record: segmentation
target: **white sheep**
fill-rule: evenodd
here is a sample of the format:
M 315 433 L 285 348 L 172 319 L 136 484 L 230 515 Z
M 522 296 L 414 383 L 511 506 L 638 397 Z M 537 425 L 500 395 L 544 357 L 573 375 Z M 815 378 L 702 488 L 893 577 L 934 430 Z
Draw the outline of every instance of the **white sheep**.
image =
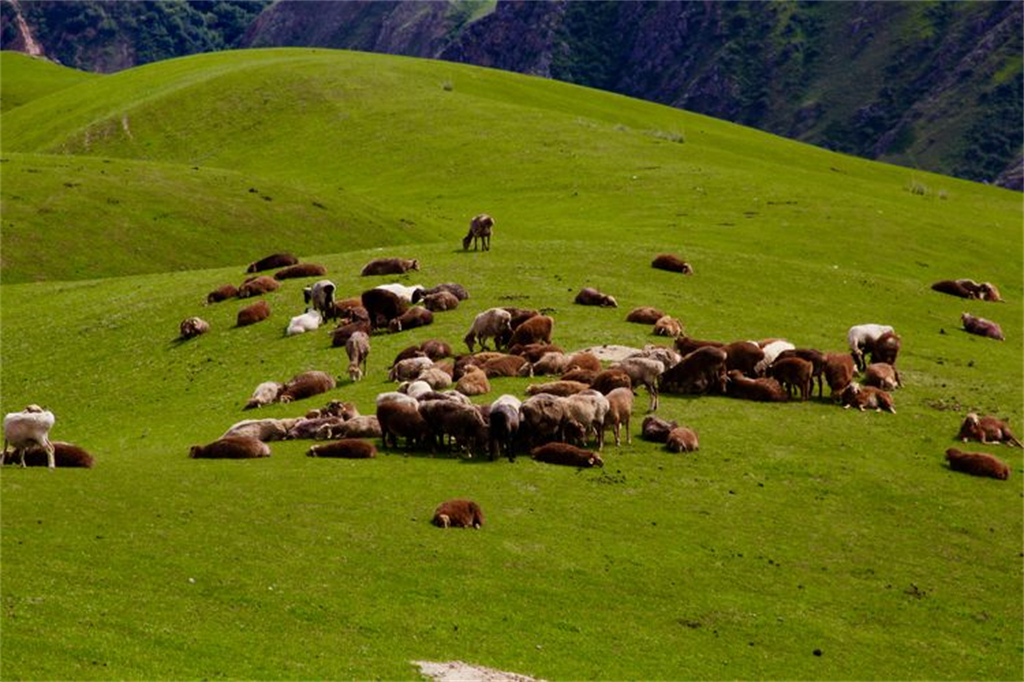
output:
M 423 395 L 431 392 L 434 390 L 428 382 L 419 380 L 408 382 L 404 382 L 398 386 L 398 391 L 416 399 Z
M 284 388 L 283 384 L 278 382 L 268 381 L 258 385 L 246 405 L 244 409 L 251 409 L 260 407 L 277 401 Z
M 795 345 L 782 339 L 776 339 L 760 346 L 764 354 L 763 359 L 757 362 L 754 367 L 754 373 L 758 376 L 763 376 L 769 367 L 771 366 L 781 353 L 787 350 L 795 350 Z
M 415 380 L 421 372 L 433 366 L 434 362 L 428 357 L 414 357 L 402 360 L 396 363 L 389 372 L 388 377 L 388 381 L 400 381 Z
M 612 365 L 612 368 L 621 369 L 629 376 L 634 387 L 642 385 L 646 388 L 649 394 L 649 412 L 656 411 L 659 405 L 658 380 L 666 368 L 666 364 L 662 361 L 640 355 L 633 355 L 618 363 Z
M 375 402 L 378 407 L 387 402 L 396 402 L 414 405 L 418 408 L 418 401 L 414 398 L 406 394 L 395 391 L 390 391 L 388 392 L 381 393 L 376 396 Z
M 377 285 L 374 289 L 381 289 L 393 293 L 408 303 L 413 303 L 419 300 L 424 294 L 426 288 L 421 285 L 417 285 L 407 286 L 397 283 Z
M 264 442 L 284 440 L 290 430 L 300 420 L 296 418 L 277 419 L 268 418 L 266 419 L 253 419 L 240 421 L 230 427 L 220 438 L 245 436 L 255 438 Z
M 317 282 L 303 289 L 304 299 L 307 306 L 311 305 L 313 309 L 319 311 L 323 317 L 328 319 L 333 317 L 334 297 L 336 286 L 332 281 L 324 279 Z
M 565 414 L 563 426 L 563 432 L 568 433 L 573 430 L 583 429 L 584 444 L 592 431 L 595 435 L 599 451 L 603 447 L 604 423 L 610 408 L 609 400 L 598 391 L 588 389 L 579 393 L 571 395 L 565 398 Z
M 301 315 L 292 317 L 286 329 L 286 336 L 290 336 L 300 334 L 318 329 L 323 319 L 320 311 L 307 309 L 307 311 Z
M 470 330 L 464 338 L 470 352 L 474 351 L 474 343 L 478 342 L 483 350 L 488 349 L 485 342 L 486 338 L 494 338 L 496 348 L 502 334 L 511 329 L 511 313 L 501 308 L 490 308 L 476 316 Z
M 863 370 L 865 366 L 864 351 L 871 348 L 876 340 L 884 334 L 895 331 L 892 326 L 869 323 L 853 326 L 848 331 L 848 342 L 851 353 L 858 368 Z
M 8 446 L 13 447 L 13 452 L 19 456 L 21 466 L 25 468 L 25 452 L 33 446 L 38 446 L 43 448 L 47 455 L 48 466 L 51 470 L 55 468 L 55 450 L 48 436 L 55 422 L 55 417 L 53 413 L 36 405 L 30 405 L 20 412 L 10 413 L 4 416 L 3 425 L 4 432 L 3 455 L 7 456 Z

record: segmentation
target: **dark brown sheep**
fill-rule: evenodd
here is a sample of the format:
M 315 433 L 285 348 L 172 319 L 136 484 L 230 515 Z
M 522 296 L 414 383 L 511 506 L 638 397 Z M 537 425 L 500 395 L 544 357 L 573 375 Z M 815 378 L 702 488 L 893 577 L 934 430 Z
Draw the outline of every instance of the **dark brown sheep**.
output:
M 433 525 L 443 528 L 448 528 L 452 527 L 480 529 L 484 523 L 484 516 L 481 508 L 476 502 L 464 499 L 452 499 L 442 503 L 436 508 L 432 521 Z
M 394 258 L 382 258 L 373 260 L 365 265 L 360 274 L 362 276 L 402 274 L 411 270 L 419 271 L 419 265 L 418 260 L 414 259 Z
M 600 392 L 605 395 L 618 388 L 626 388 L 632 390 L 632 381 L 629 374 L 624 370 L 616 368 L 612 368 L 601 372 L 596 375 L 591 383 L 591 388 Z
M 312 277 L 320 277 L 327 274 L 327 270 L 325 266 L 319 264 L 309 263 L 298 263 L 287 267 L 275 273 L 274 278 L 279 281 L 289 279 Z
M 733 370 L 727 373 L 727 395 L 740 399 L 764 402 L 784 402 L 789 400 L 789 394 L 778 381 L 772 378 L 763 378 L 751 379 L 745 376 L 738 370 Z
M 1001 341 L 1005 340 L 1001 327 L 996 323 L 986 319 L 974 316 L 966 312 L 961 315 L 961 320 L 964 330 L 969 333 L 986 337 Z
M 482 246 L 482 250 L 487 252 L 490 248 L 490 240 L 494 221 L 492 217 L 486 214 L 480 214 L 471 219 L 470 225 L 467 234 L 462 241 L 463 249 L 467 250 L 471 241 L 476 252 L 479 241 Z
M 1013 446 L 1024 447 L 1021 442 L 1010 430 L 1005 421 L 989 415 L 981 416 L 975 413 L 969 413 L 964 420 L 957 437 L 964 442 L 971 440 L 979 441 L 984 444 L 997 444 L 1005 442 Z
M 237 315 L 236 324 L 239 327 L 251 325 L 268 319 L 270 315 L 270 306 L 265 300 L 261 300 L 240 310 Z
M 353 297 L 345 299 L 332 301 L 333 310 L 327 315 L 328 319 L 338 319 L 343 322 L 349 322 L 359 320 L 369 321 L 369 314 L 363 306 L 360 297 Z
M 948 448 L 944 454 L 951 470 L 967 473 L 976 476 L 991 477 L 1000 480 L 1007 480 L 1010 475 L 1010 468 L 1006 463 L 992 455 L 986 453 L 964 452 L 956 448 Z
M 321 371 L 306 371 L 295 376 L 285 384 L 284 388 L 279 397 L 279 402 L 286 403 L 324 393 L 335 388 L 336 384 L 335 379 L 330 375 Z
M 95 463 L 94 457 L 84 449 L 76 445 L 59 441 L 51 441 L 54 451 L 54 467 L 69 468 L 92 468 Z M 24 450 L 24 466 L 48 466 L 48 458 L 46 450 L 36 443 Z M 13 464 L 21 460 L 16 458 L 17 453 L 12 451 L 4 454 L 3 464 Z
M 472 456 L 486 450 L 488 445 L 488 431 L 485 419 L 475 406 L 447 399 L 421 401 L 419 407 L 420 414 L 429 427 L 435 445 L 442 445 L 445 437 L 454 442 L 457 447 Z
M 673 421 L 668 421 L 651 415 L 644 418 L 642 425 L 642 431 L 641 436 L 644 440 L 663 443 L 667 441 L 670 432 L 678 426 L 677 422 Z
M 323 457 L 355 459 L 375 458 L 377 453 L 376 447 L 368 441 L 356 438 L 346 438 L 312 446 L 307 452 L 307 456 L 314 457 Z
M 697 349 L 685 357 L 675 366 L 666 370 L 659 378 L 659 390 L 663 392 L 699 394 L 713 392 L 725 393 L 726 385 L 726 374 L 725 365 L 727 354 L 722 348 L 707 346 Z
M 880 363 L 886 363 L 894 366 L 899 352 L 901 348 L 901 337 L 894 332 L 886 332 L 872 342 L 868 350 L 871 356 L 871 362 Z
M 433 324 L 434 320 L 433 312 L 423 307 L 415 306 L 408 309 L 396 318 L 390 320 L 388 324 L 388 329 L 390 333 L 395 333 Z
M 794 390 L 799 391 L 801 400 L 807 400 L 812 390 L 812 383 L 813 366 L 811 362 L 798 357 L 788 357 L 784 359 L 778 359 L 769 367 L 768 372 L 769 377 L 777 379 L 785 389 L 788 395 L 792 395 Z
M 757 376 L 755 368 L 764 360 L 764 352 L 758 343 L 750 341 L 737 341 L 721 347 L 726 353 L 726 371 L 738 370 L 747 377 L 753 378 Z
M 546 353 L 564 353 L 563 349 L 559 346 L 551 344 L 530 344 L 523 346 L 513 346 L 508 349 L 508 353 L 521 356 L 531 363 L 537 363 Z
M 617 303 L 614 297 L 603 293 L 592 287 L 583 287 L 574 299 L 574 303 L 584 305 L 606 307 L 617 307 Z
M 660 319 L 665 316 L 664 312 L 656 308 L 648 306 L 643 306 L 634 309 L 627 315 L 626 320 L 627 322 L 643 324 L 654 324 Z
M 823 378 L 825 365 L 826 361 L 825 356 L 822 352 L 815 349 L 807 348 L 796 348 L 782 351 L 775 359 L 778 360 L 790 357 L 799 357 L 812 363 L 812 382 L 816 377 L 819 390 L 819 397 L 823 396 Z
M 695 339 L 684 335 L 676 336 L 674 343 L 679 353 L 685 356 L 702 347 L 723 347 L 727 344 L 715 341 Z
M 599 454 L 570 444 L 558 442 L 551 442 L 531 449 L 531 457 L 537 461 L 547 463 L 587 468 L 596 466 L 603 467 L 604 463 Z
M 485 362 L 481 367 L 488 378 L 505 377 L 513 377 L 530 376 L 531 367 L 524 357 L 513 355 L 504 355 L 501 357 L 492 359 Z
M 574 368 L 564 373 L 558 378 L 562 381 L 569 381 L 583 383 L 588 385 L 592 384 L 598 373 L 593 370 L 578 368 Z
M 515 326 L 515 319 L 512 320 L 511 325 L 514 330 L 509 341 L 508 346 L 539 344 L 537 343 L 550 344 L 554 321 L 552 317 L 545 315 L 535 315 Z
M 428 357 L 436 362 L 439 359 L 451 357 L 452 353 L 452 347 L 446 342 L 435 339 L 429 339 L 424 341 L 420 345 L 420 350 Z
M 206 300 L 207 304 L 211 304 L 238 297 L 238 288 L 231 284 L 225 284 L 210 292 L 207 296 Z
M 388 401 L 378 405 L 376 415 L 381 431 L 381 436 L 383 447 L 388 447 L 389 439 L 393 447 L 398 447 L 398 437 L 406 439 L 407 445 L 411 446 L 425 442 L 430 437 L 430 428 L 419 412 L 417 405 L 399 401 Z
M 236 436 L 222 438 L 204 446 L 196 445 L 190 449 L 190 458 L 227 459 L 246 459 L 268 457 L 272 454 L 269 447 L 266 443 L 252 437 Z
M 669 432 L 666 442 L 666 450 L 677 453 L 684 452 L 693 452 L 699 450 L 699 442 L 697 433 L 691 429 L 686 427 L 676 427 Z
M 652 267 L 668 271 L 680 273 L 687 275 L 693 274 L 693 270 L 689 263 L 686 262 L 679 257 L 673 254 L 658 254 L 652 262 Z
M 425 353 L 421 349 L 419 345 L 412 345 L 405 348 L 398 353 L 390 366 L 393 367 L 400 362 L 404 360 L 416 357 L 427 357 Z
M 249 264 L 246 273 L 254 273 L 266 270 L 285 267 L 298 263 L 298 259 L 293 255 L 289 253 L 276 253 Z
M 409 309 L 410 304 L 398 295 L 386 290 L 374 288 L 363 292 L 361 296 L 362 303 L 367 312 L 372 329 L 387 328 L 392 320 L 399 317 Z
M 460 301 L 455 295 L 447 291 L 442 291 L 437 293 L 424 295 L 422 299 L 423 305 L 429 310 L 435 312 L 440 312 L 454 310 L 458 308 Z
M 371 333 L 371 328 L 369 323 L 365 321 L 355 321 L 343 325 L 331 331 L 332 343 L 332 347 L 346 347 L 349 339 L 355 332 L 362 332 L 368 335 Z
M 942 280 L 931 285 L 931 289 L 943 293 L 963 298 L 972 299 L 977 299 L 977 284 L 971 280 L 964 280 Z
M 276 290 L 280 287 L 280 283 L 272 277 L 263 275 L 248 280 L 241 285 L 238 290 L 237 298 L 248 298 L 268 293 Z
M 855 371 L 854 359 L 846 353 L 829 353 L 825 355 L 824 375 L 827 382 L 830 387 L 832 400 L 836 400 L 847 386 L 851 384 Z
M 194 338 L 209 331 L 210 327 L 209 323 L 198 317 L 189 317 L 181 322 L 179 327 L 180 339 L 185 340 Z

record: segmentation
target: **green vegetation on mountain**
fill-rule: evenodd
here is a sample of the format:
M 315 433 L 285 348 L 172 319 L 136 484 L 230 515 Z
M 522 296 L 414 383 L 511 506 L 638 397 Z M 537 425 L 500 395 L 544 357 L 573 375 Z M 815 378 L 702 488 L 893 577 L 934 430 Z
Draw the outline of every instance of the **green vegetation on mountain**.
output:
M 139 67 L 34 99 L 0 115 L 2 412 L 42 403 L 58 415 L 52 437 L 81 444 L 98 458 L 91 471 L 4 468 L 0 475 L 4 679 L 414 679 L 413 660 L 461 660 L 549 679 L 1008 679 L 1020 673 L 1024 464 L 1020 449 L 976 445 L 1011 464 L 1009 482 L 951 473 L 941 459 L 968 410 L 999 414 L 1021 433 L 1022 290 L 1021 196 L 1013 192 L 829 152 L 703 116 L 572 85 L 456 64 L 318 49 L 273 49 L 201 55 Z M 605 469 L 579 472 L 519 458 L 515 463 L 387 449 L 371 462 L 305 458 L 308 441 L 274 442 L 267 461 L 190 461 L 188 446 L 212 441 L 241 418 L 297 416 L 338 398 L 371 415 L 391 360 L 404 347 L 434 337 L 458 346 L 476 313 L 499 304 L 550 309 L 563 348 L 665 341 L 623 319 L 632 306 L 655 305 L 680 318 L 692 336 L 724 340 L 783 336 L 800 345 L 842 352 L 848 326 L 866 322 L 892 323 L 903 338 L 895 415 L 841 410 L 826 399 L 770 405 L 719 397 L 663 396 L 658 414 L 698 430 L 700 452 L 675 456 L 637 437 L 647 396 L 636 397 L 632 446 L 605 446 Z M 247 262 L 281 248 L 323 265 L 345 298 L 379 283 L 464 283 L 472 297 L 425 329 L 373 336 L 368 377 L 356 385 L 344 378 L 347 359 L 324 331 L 284 338 L 288 318 L 303 311 L 302 279 L 268 295 L 271 320 L 241 330 L 233 325 L 243 300 L 203 306 L 207 292 L 224 283 L 241 283 Z M 241 408 L 256 384 L 311 369 L 329 371 L 340 385 L 320 398 L 245 413 Z M 435 505 L 451 497 L 473 497 L 488 515 L 482 531 L 439 531 L 428 524 Z M 932 292 L 929 283 L 954 276 L 995 282 L 1008 303 L 969 302 Z M 491 252 L 464 252 L 459 243 L 471 216 L 484 210 L 497 219 Z M 359 277 L 364 262 L 389 255 L 419 258 L 422 270 L 400 277 Z M 957 329 L 962 309 L 996 320 L 1007 334 L 1002 344 Z M 574 293 L 590 284 L 618 297 L 618 310 L 573 306 Z M 691 278 L 651 269 L 652 256 L 679 252 L 697 269 Z M 185 343 L 175 341 L 179 321 L 193 314 L 211 322 L 211 333 Z M 483 404 L 540 379 L 496 379 Z
M 53 93 L 97 77 L 97 75 L 60 66 L 45 60 L 33 58 L 19 53 L 5 51 L 0 53 L 0 112 L 17 107 L 39 97 Z

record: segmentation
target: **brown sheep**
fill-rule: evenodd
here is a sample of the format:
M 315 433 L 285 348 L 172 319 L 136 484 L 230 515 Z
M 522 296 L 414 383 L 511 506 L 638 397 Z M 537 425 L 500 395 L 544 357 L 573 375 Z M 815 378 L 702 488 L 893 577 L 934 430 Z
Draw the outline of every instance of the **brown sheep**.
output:
M 972 299 L 978 299 L 978 284 L 972 280 L 960 279 L 958 280 L 942 280 L 931 285 L 931 289 L 943 293 L 963 298 Z
M 361 272 L 361 276 L 401 274 L 411 270 L 418 271 L 419 267 L 418 260 L 414 259 L 392 258 L 382 258 L 373 260 L 365 265 Z
M 642 432 L 641 436 L 644 440 L 663 443 L 667 441 L 670 432 L 678 426 L 677 422 L 673 421 L 668 421 L 651 415 L 644 418 L 642 425 Z
M 377 453 L 376 447 L 368 441 L 356 438 L 346 438 L 312 446 L 307 452 L 307 456 L 314 457 L 323 457 L 355 459 L 375 458 Z
M 423 295 L 429 295 L 439 293 L 445 291 L 450 293 L 457 297 L 460 301 L 467 300 L 470 296 L 468 291 L 463 285 L 456 283 L 442 283 L 423 291 Z
M 484 516 L 481 508 L 476 502 L 464 499 L 452 499 L 442 503 L 436 508 L 432 521 L 433 525 L 443 528 L 451 527 L 480 529 L 484 523 Z
M 370 340 L 368 334 L 358 331 L 352 334 L 346 343 L 346 350 L 349 360 L 348 373 L 351 381 L 355 382 L 361 380 L 367 370 L 368 357 L 370 352 Z
M 699 442 L 697 433 L 691 429 L 686 427 L 675 427 L 668 435 L 666 442 L 666 449 L 672 452 L 678 453 L 683 452 L 693 452 L 699 450 Z
M 588 351 L 581 351 L 569 355 L 567 360 L 566 371 L 576 368 L 590 370 L 595 372 L 599 372 L 603 369 L 600 360 L 595 354 Z
M 643 306 L 634 309 L 627 315 L 626 320 L 627 322 L 643 324 L 654 324 L 660 319 L 666 316 L 664 312 L 656 308 L 648 306 Z
M 598 372 L 588 369 L 574 368 L 564 373 L 558 378 L 562 381 L 572 381 L 591 385 L 594 380 L 597 376 Z
M 603 293 L 592 287 L 584 287 L 576 296 L 573 303 L 584 305 L 617 308 L 617 303 L 614 297 Z
M 274 279 L 279 281 L 289 279 L 311 277 L 319 277 L 327 274 L 327 270 L 325 266 L 319 264 L 307 263 L 297 263 L 283 269 L 274 274 Z
M 964 452 L 956 448 L 948 448 L 945 454 L 951 470 L 962 472 L 977 476 L 991 477 L 1000 480 L 1007 480 L 1010 475 L 1010 469 L 1008 465 L 994 456 L 986 453 Z
M 401 361 L 416 357 L 427 357 L 426 353 L 423 352 L 419 345 L 412 345 L 405 348 L 398 353 L 391 365 L 392 368 Z
M 874 387 L 862 386 L 855 382 L 845 388 L 841 396 L 841 400 L 845 410 L 855 406 L 861 411 L 870 408 L 880 412 L 884 410 L 896 414 L 891 394 Z
M 204 446 L 197 445 L 191 447 L 189 457 L 194 458 L 225 459 L 244 459 L 269 457 L 271 453 L 269 446 L 256 438 L 240 436 L 222 438 Z
M 180 336 L 181 340 L 188 340 L 205 333 L 209 331 L 210 327 L 209 323 L 198 317 L 189 317 L 182 321 L 179 328 Z
M 333 309 L 325 316 L 329 319 L 338 319 L 344 322 L 349 322 L 357 320 L 364 320 L 369 321 L 369 315 L 365 308 L 360 297 L 354 297 L 341 300 L 336 300 L 332 302 Z
M 395 333 L 415 328 L 429 325 L 434 322 L 434 317 L 431 311 L 422 307 L 417 306 L 410 308 L 399 316 L 389 321 L 388 328 L 389 332 Z
M 246 270 L 247 273 L 254 273 L 266 270 L 285 267 L 298 263 L 298 259 L 293 255 L 289 253 L 276 253 L 251 263 Z
M 343 418 L 332 416 L 320 416 L 311 418 L 305 417 L 297 419 L 287 432 L 286 438 L 292 440 L 325 439 L 330 432 L 344 423 Z
M 463 249 L 468 251 L 469 243 L 472 241 L 475 252 L 478 246 L 477 242 L 480 241 L 483 251 L 488 251 L 490 248 L 490 242 L 492 230 L 495 223 L 492 217 L 486 214 L 480 214 L 471 219 L 468 232 L 462 241 Z
M 451 357 L 452 353 L 452 349 L 450 345 L 443 341 L 435 339 L 429 339 L 422 342 L 419 348 L 427 357 L 436 362 L 439 359 Z
M 409 309 L 410 304 L 395 293 L 383 289 L 375 288 L 366 291 L 361 294 L 361 300 L 364 308 L 366 309 L 371 327 L 375 329 L 382 328 L 387 328 L 392 320 L 399 317 Z
M 284 388 L 279 397 L 280 403 L 287 403 L 324 393 L 335 388 L 336 384 L 335 379 L 327 373 L 320 371 L 306 371 L 295 376 L 285 384 Z
M 236 324 L 239 327 L 248 326 L 268 319 L 270 315 L 270 308 L 266 300 L 261 300 L 240 310 L 237 315 Z
M 226 284 L 208 293 L 206 300 L 207 304 L 217 303 L 232 298 L 236 298 L 238 295 L 238 288 L 231 284 Z
M 625 427 L 627 444 L 631 444 L 630 421 L 633 409 L 633 392 L 631 388 L 622 387 L 611 390 L 606 396 L 609 404 L 609 410 L 605 417 L 604 427 L 613 426 L 616 447 L 620 445 L 620 428 L 624 423 Z
M 545 315 L 535 315 L 515 326 L 515 318 L 511 321 L 510 326 L 514 329 L 507 347 L 518 345 L 524 346 L 539 343 L 550 344 L 554 321 L 552 317 Z
M 738 370 L 747 377 L 754 378 L 758 375 L 756 369 L 764 359 L 765 353 L 758 343 L 750 341 L 737 341 L 721 347 L 726 353 L 726 371 Z
M 868 365 L 865 370 L 864 377 L 861 383 L 866 386 L 872 386 L 886 391 L 890 391 L 902 386 L 900 375 L 898 371 L 891 364 L 879 362 Z
M 702 347 L 723 347 L 727 345 L 721 342 L 706 340 L 700 340 L 684 335 L 680 335 L 675 338 L 674 344 L 679 353 L 685 356 Z
M 777 379 L 785 389 L 788 395 L 792 395 L 794 390 L 798 390 L 802 401 L 807 400 L 812 390 L 812 383 L 813 366 L 811 362 L 798 357 L 789 357 L 774 362 L 768 369 L 769 377 Z
M 442 445 L 445 435 L 459 448 L 466 451 L 470 457 L 488 448 L 488 435 L 487 424 L 483 416 L 476 406 L 446 399 L 420 400 L 419 409 L 421 415 L 430 428 L 434 445 Z
M 783 350 L 775 359 L 778 360 L 790 357 L 799 357 L 812 363 L 812 383 L 816 377 L 819 390 L 819 397 L 823 396 L 823 379 L 826 360 L 826 355 L 816 349 L 806 348 Z
M 340 424 L 330 425 L 324 433 L 317 434 L 317 438 L 335 439 L 342 438 L 372 438 L 381 437 L 382 433 L 378 419 L 375 415 L 361 415 L 349 418 Z
M 418 405 L 400 401 L 386 401 L 377 406 L 376 415 L 381 431 L 382 445 L 386 448 L 390 439 L 393 447 L 398 447 L 398 437 L 405 438 L 409 446 L 426 442 L 430 435 L 430 428 L 419 412 Z
M 789 394 L 776 379 L 768 378 L 749 379 L 738 370 L 733 370 L 727 373 L 727 395 L 741 399 L 764 402 L 784 402 L 789 400 Z
M 597 466 L 602 468 L 605 464 L 599 454 L 570 444 L 558 442 L 552 442 L 531 449 L 531 455 L 533 459 L 540 462 L 586 468 Z
M 365 321 L 354 321 L 338 327 L 330 332 L 332 339 L 332 347 L 346 347 L 349 339 L 355 332 L 361 332 L 369 335 L 372 331 L 369 323 Z
M 665 336 L 675 338 L 683 333 L 683 327 L 681 322 L 676 319 L 666 315 L 656 321 L 653 331 L 653 335 Z
M 871 357 L 871 362 L 878 363 L 886 363 L 894 366 L 899 352 L 901 348 L 901 338 L 894 332 L 886 332 L 872 342 L 869 349 Z
M 994 284 L 987 282 L 983 282 L 980 286 L 981 292 L 980 299 L 995 302 L 1004 302 L 998 289 Z
M 850 355 L 843 353 L 827 353 L 825 357 L 824 374 L 831 391 L 831 396 L 834 401 L 838 399 L 845 388 L 851 384 L 855 371 L 854 359 Z
M 493 359 L 504 357 L 505 354 L 497 351 L 481 351 L 474 354 L 467 354 L 458 356 L 455 362 L 453 372 L 453 378 L 457 380 L 462 377 L 466 370 L 471 366 L 475 366 L 482 369 L 483 364 Z
M 243 283 L 238 289 L 238 298 L 248 298 L 268 293 L 276 290 L 280 287 L 280 283 L 272 277 L 266 276 L 259 276 L 250 279 Z
M 720 393 L 725 393 L 726 385 L 726 376 L 725 363 L 727 356 L 722 348 L 707 346 L 697 349 L 685 357 L 675 366 L 666 370 L 659 378 L 659 390 L 672 393 L 693 393 L 700 394 L 715 390 Z
M 64 468 L 92 468 L 95 463 L 94 457 L 84 449 L 76 445 L 60 441 L 50 441 L 54 451 L 54 466 Z M 49 466 L 47 451 L 39 444 L 33 444 L 24 450 L 24 466 Z M 4 454 L 3 464 L 14 464 L 17 452 L 9 452 Z
M 964 330 L 969 333 L 986 337 L 1001 341 L 1005 340 L 1002 330 L 998 324 L 989 320 L 971 315 L 965 312 L 961 315 L 961 320 Z
M 981 416 L 975 413 L 969 413 L 964 420 L 957 437 L 964 442 L 971 440 L 977 440 L 984 444 L 999 444 L 1003 442 L 1019 447 L 1024 447 L 1021 442 L 1010 430 L 1005 421 L 989 415 Z
M 568 363 L 568 357 L 561 352 L 548 352 L 533 362 L 533 374 L 537 376 L 556 374 L 560 375 L 563 374 Z
M 602 371 L 596 375 L 591 383 L 591 388 L 607 395 L 612 391 L 619 388 L 625 388 L 632 391 L 632 381 L 629 374 L 624 370 L 617 368 L 612 368 Z
M 526 394 L 531 396 L 544 393 L 556 396 L 565 397 L 576 394 L 590 388 L 587 384 L 581 382 L 571 381 L 558 381 L 538 384 L 532 384 L 526 387 Z
M 524 346 L 519 346 L 513 345 L 508 350 L 509 354 L 519 355 L 525 358 L 532 363 L 537 363 L 546 353 L 556 353 L 563 354 L 564 350 L 560 346 L 551 344 L 529 344 Z
M 463 339 L 472 354 L 474 346 L 478 342 L 482 350 L 487 350 L 486 339 L 493 338 L 496 348 L 500 348 L 502 338 L 511 328 L 511 321 L 512 315 L 506 310 L 499 308 L 491 308 L 476 315 L 469 331 Z
M 693 274 L 693 270 L 689 263 L 685 262 L 679 257 L 673 254 L 658 254 L 652 262 L 652 267 L 668 271 L 680 273 L 687 275 Z
M 447 291 L 442 291 L 437 293 L 424 295 L 422 301 L 424 306 L 429 310 L 435 312 L 454 310 L 458 308 L 460 301 L 457 296 Z
M 503 355 L 502 357 L 489 360 L 481 366 L 488 379 L 499 377 L 513 377 L 530 376 L 532 368 L 530 364 L 524 358 L 514 355 Z
M 481 369 L 474 365 L 470 365 L 456 383 L 456 391 L 468 396 L 482 395 L 490 392 L 491 388 L 486 373 Z

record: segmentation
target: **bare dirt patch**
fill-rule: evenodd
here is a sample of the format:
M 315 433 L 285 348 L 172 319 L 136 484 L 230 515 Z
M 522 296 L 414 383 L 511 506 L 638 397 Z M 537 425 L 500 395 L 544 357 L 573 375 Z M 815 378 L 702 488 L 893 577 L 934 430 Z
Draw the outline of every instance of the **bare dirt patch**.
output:
M 507 672 L 485 667 L 472 665 L 461 661 L 435 662 L 422 661 L 413 661 L 420 669 L 422 673 L 436 682 L 544 682 L 531 677 L 515 673 Z

